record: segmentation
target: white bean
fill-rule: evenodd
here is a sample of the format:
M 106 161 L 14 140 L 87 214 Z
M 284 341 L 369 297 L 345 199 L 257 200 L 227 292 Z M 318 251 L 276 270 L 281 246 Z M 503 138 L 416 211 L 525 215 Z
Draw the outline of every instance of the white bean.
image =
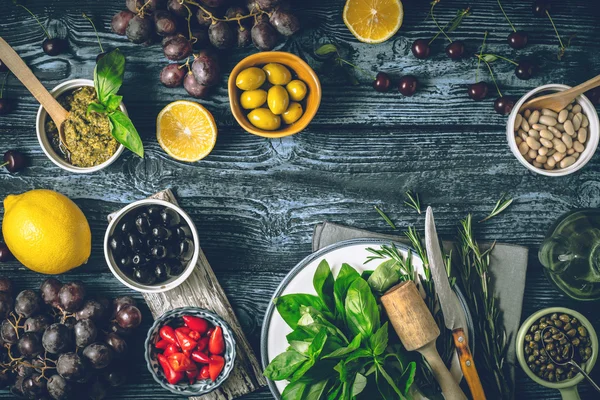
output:
M 547 157 L 542 155 L 538 155 L 535 160 L 537 162 L 541 164 L 543 164 L 547 161 Z
M 547 170 L 551 170 L 555 168 L 555 163 L 551 165 L 549 162 L 551 159 L 549 159 L 548 162 L 547 161 L 544 165 L 544 168 Z
M 523 119 L 521 123 L 521 127 L 524 131 L 528 131 L 530 130 L 530 126 L 527 120 Z
M 573 148 L 574 148 L 576 152 L 583 152 L 585 148 L 583 144 L 578 141 L 575 141 L 573 144 Z
M 573 136 L 575 133 L 574 125 L 573 125 L 572 121 L 568 120 L 566 122 L 565 120 L 564 126 L 565 132 L 571 136 Z
M 521 115 L 522 114 L 517 114 L 516 116 L 514 128 L 514 131 L 517 132 L 520 126 L 523 119 Z
M 519 152 L 523 155 L 527 154 L 529 150 L 529 147 L 525 141 L 523 141 L 523 142 L 519 144 Z
M 587 129 L 584 127 L 583 127 L 578 130 L 577 140 L 582 144 L 586 142 L 587 138 Z
M 565 153 L 567 149 L 565 144 L 559 139 L 553 139 L 552 143 L 557 152 L 561 153 Z
M 567 155 L 571 155 L 575 153 L 575 150 L 572 148 L 571 148 L 567 150 Z
M 561 139 L 569 150 L 570 149 L 573 147 L 573 139 L 568 135 L 563 135 Z
M 528 119 L 529 118 L 531 114 L 531 110 L 529 109 L 528 109 L 523 113 L 523 117 Z
M 554 117 L 543 115 L 539 118 L 539 122 L 542 124 L 549 126 L 555 126 L 557 123 L 557 121 Z
M 556 164 L 556 160 L 555 162 L 554 158 L 550 157 L 547 161 L 546 164 L 552 167 L 553 169 Z
M 557 135 L 562 135 L 560 131 L 557 128 L 553 127 L 548 127 L 547 129 L 551 132 L 556 136 Z M 558 136 L 556 137 L 561 137 L 559 136 Z
M 554 127 L 560 131 L 562 131 L 560 132 L 564 131 L 564 127 L 563 124 L 557 123 Z
M 569 114 L 568 110 L 564 109 L 563 110 L 562 109 L 558 115 L 558 122 L 560 123 L 564 123 L 567 119 L 568 114 Z
M 549 130 L 542 130 L 539 132 L 539 136 L 540 136 L 543 138 L 550 140 L 552 140 L 554 136 Z M 531 131 L 529 133 L 531 136 Z
M 570 156 L 565 158 L 560 162 L 560 167 L 562 168 L 566 168 L 570 166 L 575 163 L 576 159 L 575 157 Z
M 541 113 L 545 116 L 550 116 L 554 118 L 557 118 L 558 116 L 559 115 L 555 112 L 551 110 L 547 109 L 542 109 Z
M 571 111 L 573 107 L 573 104 L 569 104 L 566 108 L 567 110 Z
M 520 137 L 524 140 L 526 140 L 528 138 L 528 134 L 525 132 L 521 130 L 520 129 L 518 133 Z
M 555 162 L 559 162 L 565 157 L 565 153 L 560 153 L 556 152 L 558 153 L 553 154 L 553 156 L 552 156 L 555 161 Z
M 518 146 L 524 141 L 518 136 L 515 137 L 515 141 L 517 145 Z
M 528 135 L 531 137 L 535 137 L 533 138 L 539 139 L 540 135 L 540 132 L 536 131 L 538 130 L 531 129 L 528 131 Z
M 541 147 L 540 141 L 539 143 L 535 138 L 529 137 L 527 137 L 526 141 L 527 145 L 532 149 L 537 150 Z
M 538 123 L 540 115 L 540 111 L 536 110 L 532 112 L 528 119 L 528 123 L 530 124 L 533 124 Z
M 543 166 L 543 164 L 536 162 L 538 161 L 533 161 L 532 164 L 537 168 L 542 168 Z
M 582 117 L 583 114 L 579 113 L 573 117 L 573 125 L 576 131 L 581 127 Z
M 546 129 L 548 129 L 548 127 L 544 125 L 538 123 L 536 124 L 531 125 L 531 129 L 532 128 L 539 131 Z
M 549 148 L 545 147 L 541 147 L 538 151 L 538 154 L 543 156 L 547 156 L 549 152 Z
M 582 112 L 582 108 L 581 105 L 577 104 L 573 106 L 572 111 L 575 114 Z
M 573 154 L 573 157 L 577 159 L 578 159 L 581 153 L 577 153 L 577 152 Z
M 581 127 L 587 128 L 589 124 L 589 121 L 586 115 L 584 113 L 582 119 Z

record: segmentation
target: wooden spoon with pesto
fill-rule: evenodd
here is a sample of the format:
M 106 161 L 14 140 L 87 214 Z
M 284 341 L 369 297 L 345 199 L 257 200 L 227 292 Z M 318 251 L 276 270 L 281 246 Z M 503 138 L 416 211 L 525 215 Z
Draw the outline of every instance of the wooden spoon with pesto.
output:
M 37 78 L 26 64 L 4 39 L 0 36 L 0 59 L 23 84 L 38 101 L 43 107 L 56 125 L 59 131 L 60 140 L 66 147 L 66 143 L 62 127 L 64 122 L 68 116 L 68 111 L 61 106 L 58 102 L 48 91 Z

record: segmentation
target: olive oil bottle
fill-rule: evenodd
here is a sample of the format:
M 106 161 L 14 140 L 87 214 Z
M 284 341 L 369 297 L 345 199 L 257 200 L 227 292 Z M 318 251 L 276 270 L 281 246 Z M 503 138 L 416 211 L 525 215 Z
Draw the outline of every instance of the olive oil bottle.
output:
M 550 228 L 547 235 L 540 248 L 538 256 L 540 261 L 545 268 L 546 275 L 556 286 L 566 294 L 574 299 L 588 301 L 600 299 L 600 209 L 582 209 L 569 212 L 560 217 Z

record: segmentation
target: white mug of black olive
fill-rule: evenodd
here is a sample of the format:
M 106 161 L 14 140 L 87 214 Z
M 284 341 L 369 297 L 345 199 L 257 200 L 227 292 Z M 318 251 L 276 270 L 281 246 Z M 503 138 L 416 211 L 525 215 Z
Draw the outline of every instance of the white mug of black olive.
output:
M 585 379 L 582 374 L 563 366 L 552 363 L 544 353 L 547 349 L 543 346 L 554 345 L 563 342 L 563 334 L 568 335 L 568 339 L 564 341 L 570 345 L 576 345 L 577 351 L 573 354 L 580 356 L 576 360 L 589 375 L 597 360 L 598 354 L 598 339 L 594 328 L 587 318 L 578 312 L 562 307 L 553 307 L 540 310 L 532 315 L 523 322 L 516 336 L 516 348 L 517 358 L 522 369 L 532 380 L 543 386 L 559 390 L 563 399 L 568 400 L 576 400 L 580 398 L 576 386 Z M 552 337 L 544 339 L 542 333 L 546 327 L 556 328 Z M 552 377 L 547 376 L 542 368 L 551 368 Z M 561 378 L 556 377 L 557 373 L 561 374 Z M 567 358 L 572 357 L 568 353 Z M 544 332 L 545 336 L 549 335 Z M 535 372 L 532 368 L 536 368 Z
M 150 293 L 166 292 L 180 285 L 192 274 L 200 254 L 199 240 L 196 228 L 188 214 L 175 204 L 166 201 L 154 199 L 145 199 L 131 203 L 113 215 L 105 234 L 104 243 L 104 252 L 106 261 L 111 271 L 120 282 L 136 291 Z M 157 270 L 165 261 L 170 263 L 165 272 Z M 136 258 L 142 258 L 140 268 L 136 270 Z M 156 274 L 147 276 L 135 276 L 136 272 L 146 274 Z M 177 247 L 177 254 L 173 255 L 172 247 Z M 128 258 L 125 262 L 122 258 Z M 124 249 L 120 248 L 124 244 Z
M 46 124 L 48 120 L 48 116 L 44 108 L 40 105 L 36 119 L 36 131 L 38 140 L 42 149 L 48 158 L 57 166 L 69 172 L 82 174 L 96 172 L 106 168 L 117 160 L 123 152 L 125 148 L 120 144 L 116 147 L 116 151 L 105 161 L 97 165 L 89 167 L 81 167 L 75 166 L 68 162 L 60 151 L 53 146 L 46 130 Z M 94 87 L 94 81 L 87 79 L 73 79 L 60 84 L 50 91 L 53 97 L 57 98 L 66 93 L 72 92 L 84 87 Z M 128 114 L 125 105 L 121 103 L 120 108 L 123 113 Z
M 509 115 L 506 129 L 507 141 L 512 152 L 519 162 L 528 169 L 538 174 L 553 177 L 565 176 L 575 172 L 584 167 L 594 154 L 598 146 L 600 135 L 600 126 L 596 109 L 589 99 L 583 95 L 578 96 L 570 107 L 579 110 L 583 119 L 578 122 L 585 125 L 572 132 L 567 133 L 563 123 L 559 122 L 558 114 L 548 110 L 529 110 L 526 115 L 520 108 L 527 101 L 542 94 L 567 90 L 570 86 L 559 84 L 549 84 L 535 88 L 520 98 Z M 571 110 L 566 110 L 565 117 L 573 121 Z M 545 162 L 553 157 L 551 165 Z M 570 140 L 562 140 L 562 134 L 566 134 L 565 138 Z M 582 136 L 583 143 L 579 142 L 579 136 Z M 553 138 L 543 136 L 552 134 Z M 565 152 L 561 152 L 564 143 Z M 539 121 L 543 116 L 545 121 Z M 557 151 L 556 146 L 562 147 Z M 549 124 L 544 123 L 547 119 Z M 578 146 L 583 148 L 574 149 Z M 578 132 L 581 128 L 582 134 Z

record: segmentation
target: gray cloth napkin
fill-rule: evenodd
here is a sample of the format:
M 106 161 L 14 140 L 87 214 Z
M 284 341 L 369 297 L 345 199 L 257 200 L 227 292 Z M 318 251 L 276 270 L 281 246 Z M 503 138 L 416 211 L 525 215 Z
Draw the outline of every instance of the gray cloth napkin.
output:
M 507 360 L 511 366 L 511 378 L 514 384 L 514 369 L 516 358 L 515 339 L 520 324 L 528 257 L 528 248 L 509 244 L 496 243 L 495 247 L 491 254 L 491 260 L 490 267 L 492 278 L 493 293 L 498 300 L 499 307 L 502 313 L 503 322 L 509 339 Z M 315 227 L 313 235 L 312 248 L 316 251 L 332 244 L 351 239 L 362 238 L 370 238 L 387 239 L 409 244 L 408 240 L 404 237 L 380 234 L 327 222 L 323 222 Z M 443 244 L 444 248 L 451 248 L 452 242 L 445 241 Z

